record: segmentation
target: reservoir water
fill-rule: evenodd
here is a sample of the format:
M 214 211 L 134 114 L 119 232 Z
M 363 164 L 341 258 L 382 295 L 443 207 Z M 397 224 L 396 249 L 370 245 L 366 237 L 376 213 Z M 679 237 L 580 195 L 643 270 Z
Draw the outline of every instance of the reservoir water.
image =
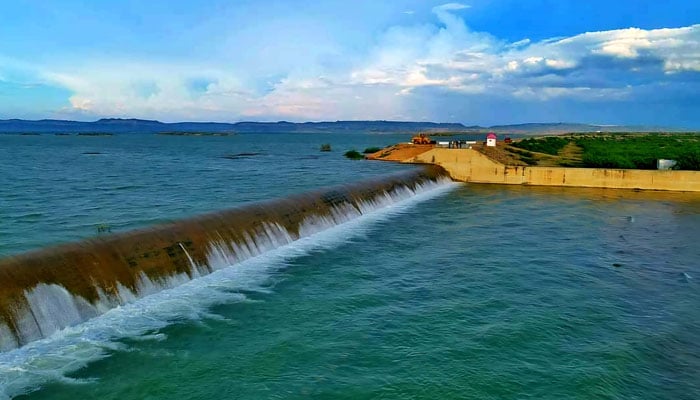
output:
M 101 316 L 15 350 L 0 353 L 0 397 L 28 399 L 382 398 L 386 399 L 519 398 L 700 399 L 700 198 L 691 194 L 460 184 L 445 184 L 225 269 L 112 310 Z M 225 137 L 0 135 L 0 256 L 8 256 L 39 247 L 117 232 L 412 168 L 404 165 L 344 159 L 342 151 L 405 141 L 408 136 L 355 133 L 324 134 L 254 134 Z M 331 143 L 333 152 L 319 152 L 322 143 Z

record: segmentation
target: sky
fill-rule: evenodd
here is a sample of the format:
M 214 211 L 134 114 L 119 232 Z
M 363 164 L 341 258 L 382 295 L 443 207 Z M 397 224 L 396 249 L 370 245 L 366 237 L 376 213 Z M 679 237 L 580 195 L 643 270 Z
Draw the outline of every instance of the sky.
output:
M 470 126 L 536 122 L 569 122 L 664 126 L 700 129 L 700 2 L 684 0 L 576 0 L 474 0 L 459 2 L 415 0 L 209 0 L 191 1 L 16 0 L 4 2 L 0 15 L 0 118 L 91 120 L 107 117 L 155 119 L 163 121 L 270 121 L 395 120 L 460 122 Z

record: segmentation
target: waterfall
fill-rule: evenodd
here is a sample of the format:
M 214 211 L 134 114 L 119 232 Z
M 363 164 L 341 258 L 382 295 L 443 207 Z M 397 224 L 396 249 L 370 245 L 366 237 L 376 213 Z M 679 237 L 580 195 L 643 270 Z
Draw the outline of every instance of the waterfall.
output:
M 109 235 L 35 251 L 0 260 L 0 351 L 10 350 L 100 315 L 115 307 L 181 284 L 340 224 L 377 209 L 383 208 L 422 192 L 444 184 L 448 179 L 444 171 L 438 167 L 431 166 L 366 181 L 244 206 L 130 232 Z

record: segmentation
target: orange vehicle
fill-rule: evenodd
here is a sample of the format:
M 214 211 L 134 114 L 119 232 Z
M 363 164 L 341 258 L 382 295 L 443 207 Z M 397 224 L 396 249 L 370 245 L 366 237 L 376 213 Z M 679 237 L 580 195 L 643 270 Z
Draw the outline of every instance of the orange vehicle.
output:
M 413 137 L 412 136 L 411 142 L 414 144 L 431 144 L 431 140 L 430 139 L 426 134 L 422 133 L 421 133 L 417 135 Z

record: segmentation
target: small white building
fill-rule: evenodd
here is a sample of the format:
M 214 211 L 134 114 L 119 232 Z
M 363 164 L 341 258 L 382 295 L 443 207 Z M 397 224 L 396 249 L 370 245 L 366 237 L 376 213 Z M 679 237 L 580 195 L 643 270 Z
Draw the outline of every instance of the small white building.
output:
M 494 133 L 489 133 L 486 138 L 486 145 L 489 147 L 496 147 L 497 137 Z
M 657 169 L 660 170 L 670 170 L 674 168 L 677 164 L 677 161 L 673 160 L 665 159 L 658 159 L 657 162 Z

